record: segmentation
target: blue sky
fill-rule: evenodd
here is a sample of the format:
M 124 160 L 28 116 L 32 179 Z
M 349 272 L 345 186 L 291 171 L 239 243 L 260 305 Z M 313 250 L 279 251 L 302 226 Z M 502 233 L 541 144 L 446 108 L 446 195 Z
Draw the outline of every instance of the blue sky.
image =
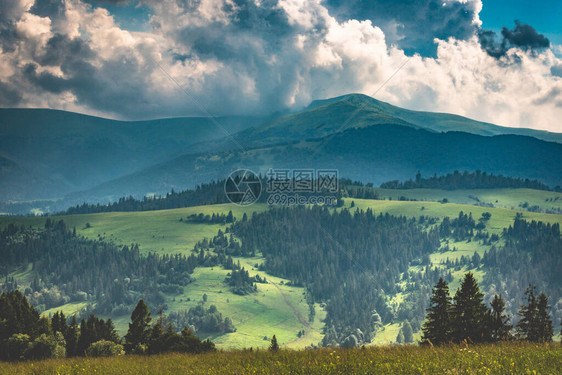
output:
M 483 28 L 490 29 L 499 32 L 504 25 L 512 29 L 514 20 L 518 20 L 524 23 L 532 25 L 537 31 L 548 37 L 553 44 L 562 45 L 562 0 L 541 0 L 537 1 L 521 0 L 483 0 L 483 8 L 480 14 L 480 17 L 483 23 Z

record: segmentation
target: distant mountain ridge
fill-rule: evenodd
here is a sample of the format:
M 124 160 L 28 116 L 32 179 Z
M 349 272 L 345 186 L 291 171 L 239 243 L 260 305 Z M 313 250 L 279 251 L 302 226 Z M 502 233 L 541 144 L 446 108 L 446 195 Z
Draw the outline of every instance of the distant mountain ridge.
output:
M 459 131 L 480 135 L 489 136 L 507 134 L 529 136 L 548 141 L 562 143 L 562 133 L 557 133 L 539 130 L 524 128 L 515 128 L 496 125 L 489 123 L 474 120 L 458 115 L 442 113 L 410 110 L 398 107 L 361 94 L 351 94 L 333 98 L 313 101 L 306 109 L 313 109 L 331 104 L 336 102 L 345 101 L 354 103 L 364 111 L 368 111 L 381 112 L 414 125 L 430 130 L 438 132 Z
M 160 194 L 175 189 L 181 190 L 214 180 L 223 179 L 235 168 L 250 168 L 263 173 L 269 168 L 338 168 L 341 176 L 377 183 L 410 177 L 420 170 L 424 175 L 443 174 L 458 170 L 478 170 L 514 177 L 536 179 L 552 186 L 562 185 L 562 134 L 525 129 L 506 128 L 480 122 L 454 115 L 413 111 L 402 109 L 361 94 L 351 94 L 336 98 L 314 101 L 304 110 L 271 118 L 227 117 L 215 119 L 226 132 L 208 118 L 183 118 L 128 122 L 111 120 L 61 111 L 33 109 L 0 109 L 0 154 L 13 164 L 0 169 L 0 201 L 66 197 L 70 204 L 111 200 L 130 194 L 140 197 L 150 193 Z
M 23 170 L 35 180 L 44 180 L 52 182 L 44 186 L 30 183 L 26 186 L 11 184 L 11 177 L 4 174 L 8 171 L 0 170 L 0 190 L 2 194 L 0 201 L 37 199 L 61 197 L 70 192 L 86 189 L 188 152 L 192 144 L 222 137 L 229 133 L 235 133 L 263 119 L 247 117 L 227 117 L 218 118 L 227 133 L 223 133 L 210 118 L 199 118 L 195 117 L 162 119 L 142 121 L 118 121 L 63 111 L 43 109 L 0 109 L 0 154 L 12 161 L 19 167 L 19 175 L 23 176 Z

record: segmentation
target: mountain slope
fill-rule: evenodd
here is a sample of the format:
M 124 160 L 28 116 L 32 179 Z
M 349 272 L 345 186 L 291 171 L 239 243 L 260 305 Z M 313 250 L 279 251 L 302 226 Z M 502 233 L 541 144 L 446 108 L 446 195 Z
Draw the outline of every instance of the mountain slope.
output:
M 523 128 L 516 128 L 500 126 L 484 122 L 473 120 L 462 116 L 451 114 L 409 110 L 391 105 L 368 96 L 360 94 L 350 94 L 334 98 L 323 100 L 318 100 L 311 103 L 307 109 L 316 109 L 331 106 L 332 104 L 344 102 L 352 103 L 363 112 L 383 113 L 387 115 L 419 127 L 438 132 L 458 131 L 487 136 L 507 134 L 530 136 L 543 140 L 562 143 L 562 133 L 555 133 L 546 131 Z
M 294 144 L 273 146 L 240 151 L 229 151 L 192 155 L 184 155 L 172 160 L 106 183 L 82 193 L 72 195 L 73 200 L 100 199 L 113 199 L 128 194 L 142 195 L 148 192 L 165 192 L 171 189 L 181 189 L 214 179 L 223 178 L 235 169 L 248 168 L 265 174 L 269 168 L 321 168 L 338 169 L 340 176 L 379 184 L 392 179 L 406 179 L 412 176 L 419 170 L 424 175 L 442 174 L 455 170 L 482 170 L 490 173 L 541 180 L 550 185 L 562 185 L 562 144 L 542 141 L 532 137 L 505 135 L 488 137 L 460 132 L 439 133 L 393 124 L 380 124 L 376 126 L 357 129 L 349 129 L 343 132 Z
M 29 186 L 22 190 L 20 186 L 15 186 L 10 179 L 3 179 L 0 187 L 3 193 L 1 200 L 18 199 L 33 199 L 58 197 L 72 191 L 84 189 L 166 160 L 190 151 L 190 144 L 222 137 L 226 134 L 207 118 L 177 118 L 129 122 L 112 120 L 61 111 L 38 109 L 0 109 L 0 149 L 3 154 L 29 172 Z M 233 117 L 218 119 L 228 133 L 238 131 L 260 120 L 252 118 Z M 54 183 L 43 187 L 31 182 L 35 180 L 49 180 Z

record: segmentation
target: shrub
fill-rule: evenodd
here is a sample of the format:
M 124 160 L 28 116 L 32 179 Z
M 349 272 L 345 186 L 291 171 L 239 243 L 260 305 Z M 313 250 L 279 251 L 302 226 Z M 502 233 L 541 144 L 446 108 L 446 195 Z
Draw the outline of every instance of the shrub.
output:
M 91 344 L 86 350 L 86 355 L 89 357 L 106 357 L 124 354 L 123 346 L 115 343 L 111 341 L 104 340 L 100 340 Z

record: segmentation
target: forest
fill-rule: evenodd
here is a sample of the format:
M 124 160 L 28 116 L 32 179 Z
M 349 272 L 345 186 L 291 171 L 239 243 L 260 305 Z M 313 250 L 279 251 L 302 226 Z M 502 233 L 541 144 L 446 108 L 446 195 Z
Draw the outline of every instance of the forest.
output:
M 154 323 L 149 310 L 143 299 L 138 302 L 132 313 L 128 331 L 123 340 L 118 334 L 111 319 L 101 319 L 92 314 L 78 322 L 76 316 L 67 319 L 63 312 L 57 312 L 50 318 L 42 316 L 38 312 L 18 290 L 0 294 L 0 360 L 16 361 L 26 359 L 39 360 L 49 358 L 59 358 L 79 356 L 96 357 L 128 354 L 155 354 L 169 352 L 198 353 L 214 350 L 214 344 L 207 340 L 202 342 L 186 325 L 179 334 L 165 315 L 160 314 Z
M 559 285 L 562 281 L 558 270 L 562 268 L 559 255 L 562 248 L 559 225 L 525 220 L 519 214 L 501 236 L 488 234 L 487 226 L 492 214 L 485 212 L 477 219 L 460 211 L 456 217 L 439 220 L 425 216 L 414 218 L 375 213 L 371 210 L 356 210 L 298 206 L 287 208 L 274 208 L 236 220 L 224 231 L 220 229 L 215 237 L 198 241 L 190 255 L 141 255 L 137 245 L 117 246 L 101 239 L 91 240 L 78 235 L 61 221 L 47 220 L 43 228 L 9 225 L 0 232 L 0 256 L 5 260 L 0 271 L 4 275 L 32 263 L 33 280 L 21 292 L 39 312 L 71 302 L 87 302 L 87 308 L 81 317 L 87 318 L 91 313 L 118 316 L 130 313 L 136 301 L 143 298 L 151 309 L 166 311 L 166 296 L 179 295 L 193 280 L 192 274 L 196 267 L 221 267 L 229 271 L 224 282 L 234 294 L 251 296 L 266 280 L 258 275 L 253 276 L 232 257 L 264 256 L 256 267 L 272 275 L 290 280 L 290 284 L 305 287 L 310 319 L 314 319 L 316 302 L 326 307 L 322 345 L 356 346 L 371 342 L 383 324 L 402 322 L 401 340 L 408 342 L 422 327 L 432 287 L 439 278 L 452 283 L 452 271 L 466 267 L 484 272 L 483 285 L 486 301 L 490 302 L 496 293 L 505 300 L 505 309 L 517 324 L 522 291 L 532 283 L 556 302 L 552 309 L 554 321 L 562 319 Z M 189 325 L 193 332 L 231 332 L 236 328 L 212 306 L 202 306 L 169 314 L 169 319 L 175 329 Z M 481 241 L 491 248 L 482 255 L 463 256 L 455 260 L 444 260 L 440 266 L 431 265 L 429 254 L 451 250 L 449 241 Z M 17 279 L 4 276 L 3 291 L 18 289 Z M 200 220 L 227 220 L 231 213 L 205 216 Z M 403 295 L 399 303 L 393 303 L 390 296 Z
M 420 172 L 417 173 L 414 180 L 410 179 L 402 182 L 395 180 L 382 183 L 379 187 L 389 189 L 415 189 L 419 188 L 452 190 L 459 189 L 479 189 L 502 188 L 524 188 L 540 190 L 555 191 L 561 191 L 560 185 L 552 189 L 547 185 L 537 180 L 508 177 L 501 175 L 490 174 L 478 170 L 474 172 L 465 171 L 461 173 L 457 170 L 453 171 L 455 172 L 440 176 L 435 175 L 427 178 L 423 177 Z
M 197 266 L 211 266 L 221 265 L 236 272 L 240 267 L 230 257 L 223 254 L 206 254 L 202 251 L 187 255 L 159 255 L 152 253 L 141 255 L 137 244 L 119 247 L 102 240 L 89 240 L 76 234 L 74 229 L 70 230 L 62 220 L 56 222 L 47 218 L 44 228 L 36 228 L 10 225 L 0 232 L 0 256 L 3 260 L 0 270 L 2 274 L 7 275 L 15 269 L 32 264 L 32 270 L 35 275 L 30 284 L 23 292 L 30 302 L 41 311 L 68 303 L 86 301 L 88 305 L 85 315 L 90 313 L 114 315 L 122 315 L 130 312 L 135 302 L 142 298 L 154 309 L 161 306 L 166 308 L 164 293 L 173 295 L 183 293 L 183 288 L 194 280 L 190 275 Z M 5 276 L 1 288 L 6 291 L 18 289 L 17 281 L 11 277 Z M 233 287 L 253 287 L 253 280 L 244 279 Z

